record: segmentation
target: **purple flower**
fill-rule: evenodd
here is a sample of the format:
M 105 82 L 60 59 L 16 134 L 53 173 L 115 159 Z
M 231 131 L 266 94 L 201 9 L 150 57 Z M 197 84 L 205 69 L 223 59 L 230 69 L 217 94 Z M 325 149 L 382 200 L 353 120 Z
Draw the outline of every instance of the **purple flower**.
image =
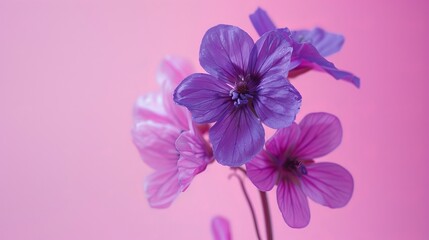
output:
M 223 217 L 219 216 L 217 216 L 213 218 L 211 224 L 212 233 L 214 238 L 214 240 L 230 240 L 232 239 L 230 229 L 230 225 L 227 219 Z
M 239 166 L 247 162 L 262 149 L 264 141 L 264 130 L 260 121 L 272 128 L 280 128 L 289 126 L 293 121 L 300 107 L 301 97 L 297 90 L 286 79 L 292 49 L 283 36 L 284 32 L 282 29 L 265 33 L 255 44 L 249 35 L 238 27 L 226 25 L 218 25 L 208 30 L 203 38 L 200 49 L 200 64 L 209 74 L 199 73 L 188 76 L 176 89 L 174 96 L 175 101 L 179 104 L 187 107 L 192 114 L 193 120 L 198 123 L 205 123 L 216 122 L 209 132 L 210 140 L 213 146 L 214 156 L 219 163 L 230 166 Z
M 310 212 L 307 197 L 320 204 L 332 208 L 337 208 L 345 206 L 351 198 L 353 190 L 353 179 L 350 173 L 338 164 L 324 162 L 315 164 L 314 159 L 325 155 L 331 152 L 340 144 L 342 136 L 342 127 L 337 117 L 327 113 L 313 113 L 306 116 L 299 125 L 294 123 L 290 127 L 278 130 L 273 137 L 268 140 L 265 145 L 265 150 L 261 151 L 253 160 L 246 164 L 247 174 L 256 187 L 262 191 L 270 191 L 277 183 L 277 202 L 284 219 L 289 226 L 296 228 L 301 228 L 308 225 L 310 218 Z
M 325 57 L 334 53 L 340 50 L 344 42 L 344 37 L 340 35 L 327 32 L 320 28 L 316 28 L 312 30 L 306 30 L 292 31 L 289 39 L 288 38 L 293 48 L 293 53 L 291 59 L 290 71 L 288 77 L 295 77 L 309 70 L 316 70 L 326 72 L 338 80 L 344 80 L 353 84 L 358 88 L 360 85 L 360 79 L 351 73 L 337 69 L 334 64 L 326 60 Z M 254 13 L 250 15 L 250 19 L 257 32 L 261 35 L 276 28 L 266 12 L 263 9 L 259 8 Z
M 321 28 L 317 27 L 311 30 L 296 30 L 292 31 L 292 37 L 295 42 L 302 43 L 309 43 L 315 47 L 320 55 L 326 57 L 335 53 L 339 51 L 344 43 L 344 37 L 341 35 L 327 32 Z
M 173 90 L 184 77 L 189 74 L 189 64 L 181 59 L 170 57 L 163 61 L 159 73 L 157 79 L 162 88 L 162 92 L 146 95 L 139 98 L 135 107 L 134 115 L 135 125 L 132 131 L 133 140 L 144 162 L 156 171 L 145 180 L 145 193 L 151 207 L 158 208 L 165 208 L 171 205 L 171 204 L 182 191 L 186 190 L 194 176 L 201 172 L 206 168 L 207 164 L 213 161 L 212 151 L 210 147 L 203 137 L 199 127 L 192 123 L 189 112 L 185 108 L 175 104 L 172 98 L 172 94 Z

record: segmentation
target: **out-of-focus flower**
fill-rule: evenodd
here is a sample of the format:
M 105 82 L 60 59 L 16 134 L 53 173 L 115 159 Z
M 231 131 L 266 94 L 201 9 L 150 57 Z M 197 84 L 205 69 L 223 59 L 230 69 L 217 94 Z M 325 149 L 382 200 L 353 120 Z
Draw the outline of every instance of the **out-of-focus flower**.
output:
M 202 133 L 196 125 L 191 121 L 189 112 L 184 108 L 174 103 L 172 94 L 174 89 L 181 80 L 190 73 L 191 69 L 190 65 L 182 59 L 169 57 L 162 62 L 157 79 L 163 90 L 159 93 L 148 94 L 139 98 L 135 106 L 134 115 L 135 124 L 132 133 L 134 143 L 139 151 L 142 159 L 145 163 L 155 170 L 145 181 L 145 193 L 151 207 L 158 208 L 165 208 L 171 205 L 178 195 L 188 187 L 193 177 L 205 169 L 208 163 L 213 161 L 212 151 L 209 145 L 203 138 Z
M 215 159 L 221 164 L 231 166 L 239 166 L 247 162 L 262 149 L 264 142 L 264 130 L 260 121 L 272 128 L 280 128 L 289 126 L 293 122 L 301 104 L 301 97 L 297 90 L 285 79 L 288 69 L 292 49 L 289 43 L 283 36 L 283 30 L 277 30 L 266 33 L 255 43 L 249 35 L 238 27 L 227 25 L 218 25 L 208 30 L 203 38 L 200 49 L 200 64 L 209 74 L 198 73 L 188 76 L 176 89 L 174 96 L 175 101 L 179 104 L 187 107 L 192 114 L 193 120 L 198 123 L 207 123 L 216 122 L 209 132 L 210 140 L 213 146 Z
M 344 37 L 338 34 L 327 32 L 321 28 L 317 27 L 311 30 L 297 30 L 291 31 L 293 40 L 299 43 L 311 43 L 324 58 L 335 53 L 341 50 L 342 46 L 344 43 Z
M 231 234 L 229 221 L 225 218 L 220 216 L 217 216 L 212 219 L 211 226 L 213 237 L 214 240 L 230 240 L 232 239 Z
M 314 159 L 325 155 L 331 152 L 340 144 L 342 136 L 342 129 L 339 120 L 333 115 L 326 113 L 313 113 L 306 116 L 299 125 L 294 123 L 290 127 L 278 130 L 265 144 L 265 150 L 261 151 L 253 160 L 246 164 L 247 174 L 256 187 L 262 191 L 270 191 L 277 183 L 277 202 L 284 219 L 289 226 L 299 228 L 307 226 L 310 219 L 310 212 L 307 197 L 320 204 L 332 208 L 337 208 L 345 206 L 351 198 L 353 190 L 353 179 L 350 173 L 338 164 L 324 162 L 315 164 Z
M 309 70 L 317 70 L 326 72 L 338 80 L 344 80 L 353 84 L 358 88 L 360 85 L 360 79 L 351 73 L 337 69 L 334 64 L 326 60 L 325 57 L 334 53 L 340 50 L 344 41 L 344 37 L 340 35 L 327 32 L 320 28 L 316 28 L 312 30 L 306 30 L 292 31 L 288 41 L 293 40 L 289 43 L 293 46 L 290 69 L 288 77 L 295 77 Z M 253 25 L 259 34 L 262 35 L 266 32 L 276 29 L 276 27 L 264 9 L 258 8 L 254 13 L 250 15 L 250 19 Z

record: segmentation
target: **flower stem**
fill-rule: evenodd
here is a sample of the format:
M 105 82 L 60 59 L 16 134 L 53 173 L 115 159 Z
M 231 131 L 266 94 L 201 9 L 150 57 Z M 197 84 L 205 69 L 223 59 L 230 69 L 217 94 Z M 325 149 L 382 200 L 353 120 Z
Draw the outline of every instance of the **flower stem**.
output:
M 257 220 L 253 205 L 248 194 L 244 184 L 243 180 L 238 174 L 234 173 L 229 176 L 229 177 L 234 176 L 238 179 L 242 190 L 247 202 L 250 209 L 253 220 L 254 225 L 258 240 L 261 240 L 261 238 L 258 225 L 257 222 Z
M 267 240 L 273 240 L 273 236 L 271 219 L 269 205 L 267 196 L 266 192 L 260 191 L 259 191 L 263 208 L 264 213 L 265 225 L 267 237 Z

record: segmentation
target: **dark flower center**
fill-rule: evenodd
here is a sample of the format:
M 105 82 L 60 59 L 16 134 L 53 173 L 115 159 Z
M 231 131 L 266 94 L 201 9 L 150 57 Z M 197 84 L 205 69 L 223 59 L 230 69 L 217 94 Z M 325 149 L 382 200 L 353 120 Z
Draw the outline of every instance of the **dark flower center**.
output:
M 247 105 L 249 102 L 253 97 L 249 92 L 248 86 L 247 85 L 247 81 L 243 78 L 245 77 L 240 77 L 240 78 L 236 83 L 235 87 L 231 90 L 229 94 L 234 102 L 234 106 L 238 107 L 243 105 Z
M 294 159 L 288 158 L 285 162 L 282 167 L 284 169 L 289 172 L 292 172 L 298 175 L 298 176 L 305 175 L 308 173 L 304 163 L 303 161 L 296 159 Z

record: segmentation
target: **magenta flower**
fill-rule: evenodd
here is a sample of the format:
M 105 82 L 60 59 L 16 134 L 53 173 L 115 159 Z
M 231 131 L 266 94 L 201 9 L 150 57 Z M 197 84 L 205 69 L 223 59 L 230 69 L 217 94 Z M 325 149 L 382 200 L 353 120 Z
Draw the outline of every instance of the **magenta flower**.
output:
M 265 33 L 255 44 L 249 35 L 238 27 L 226 25 L 218 25 L 208 30 L 203 38 L 200 49 L 200 64 L 209 74 L 198 73 L 188 76 L 176 89 L 174 96 L 175 101 L 179 104 L 187 107 L 192 114 L 193 120 L 198 123 L 207 123 L 216 122 L 209 132 L 210 140 L 213 146 L 214 156 L 219 163 L 230 166 L 239 166 L 247 162 L 262 149 L 264 141 L 264 130 L 260 121 L 272 128 L 280 128 L 289 126 L 293 121 L 300 107 L 301 97 L 297 90 L 286 79 L 292 49 L 283 36 L 283 29 Z
M 278 205 L 285 221 L 290 227 L 301 228 L 308 225 L 310 218 L 310 212 L 307 197 L 320 204 L 332 208 L 339 208 L 345 206 L 351 198 L 353 190 L 353 179 L 350 173 L 338 164 L 324 162 L 315 164 L 314 159 L 325 155 L 331 152 L 340 144 L 342 136 L 342 127 L 337 117 L 327 113 L 313 113 L 306 116 L 299 125 L 294 123 L 290 127 L 278 130 L 265 144 L 265 150 L 261 151 L 253 160 L 246 164 L 247 174 L 256 187 L 262 191 L 270 191 L 277 183 L 277 199 Z
M 213 237 L 214 240 L 232 240 L 231 234 L 229 221 L 225 218 L 220 216 L 217 216 L 212 219 L 211 226 Z
M 192 123 L 189 112 L 185 108 L 175 104 L 172 98 L 173 89 L 177 86 L 178 82 L 184 78 L 189 72 L 189 64 L 180 59 L 174 58 L 168 58 L 162 62 L 160 70 L 157 78 L 162 87 L 162 93 L 150 94 L 139 98 L 136 105 L 134 114 L 135 124 L 132 133 L 134 143 L 138 149 L 143 161 L 156 171 L 145 180 L 145 193 L 151 207 L 158 208 L 166 208 L 173 202 L 182 191 L 186 190 L 194 176 L 201 172 L 206 168 L 207 164 L 213 161 L 212 151 L 208 143 L 205 141 L 199 128 Z
M 316 28 L 312 30 L 291 31 L 290 37 L 287 38 L 293 48 L 293 53 L 291 59 L 291 65 L 288 77 L 295 77 L 309 70 L 314 70 L 323 71 L 329 74 L 338 80 L 344 80 L 353 84 L 358 88 L 360 85 L 360 79 L 351 73 L 337 69 L 334 64 L 326 60 L 325 57 L 340 50 L 344 42 L 344 37 L 340 35 L 327 32 L 320 28 Z M 259 8 L 254 13 L 250 15 L 250 19 L 257 32 L 261 35 L 276 28 L 267 13 L 263 9 Z

